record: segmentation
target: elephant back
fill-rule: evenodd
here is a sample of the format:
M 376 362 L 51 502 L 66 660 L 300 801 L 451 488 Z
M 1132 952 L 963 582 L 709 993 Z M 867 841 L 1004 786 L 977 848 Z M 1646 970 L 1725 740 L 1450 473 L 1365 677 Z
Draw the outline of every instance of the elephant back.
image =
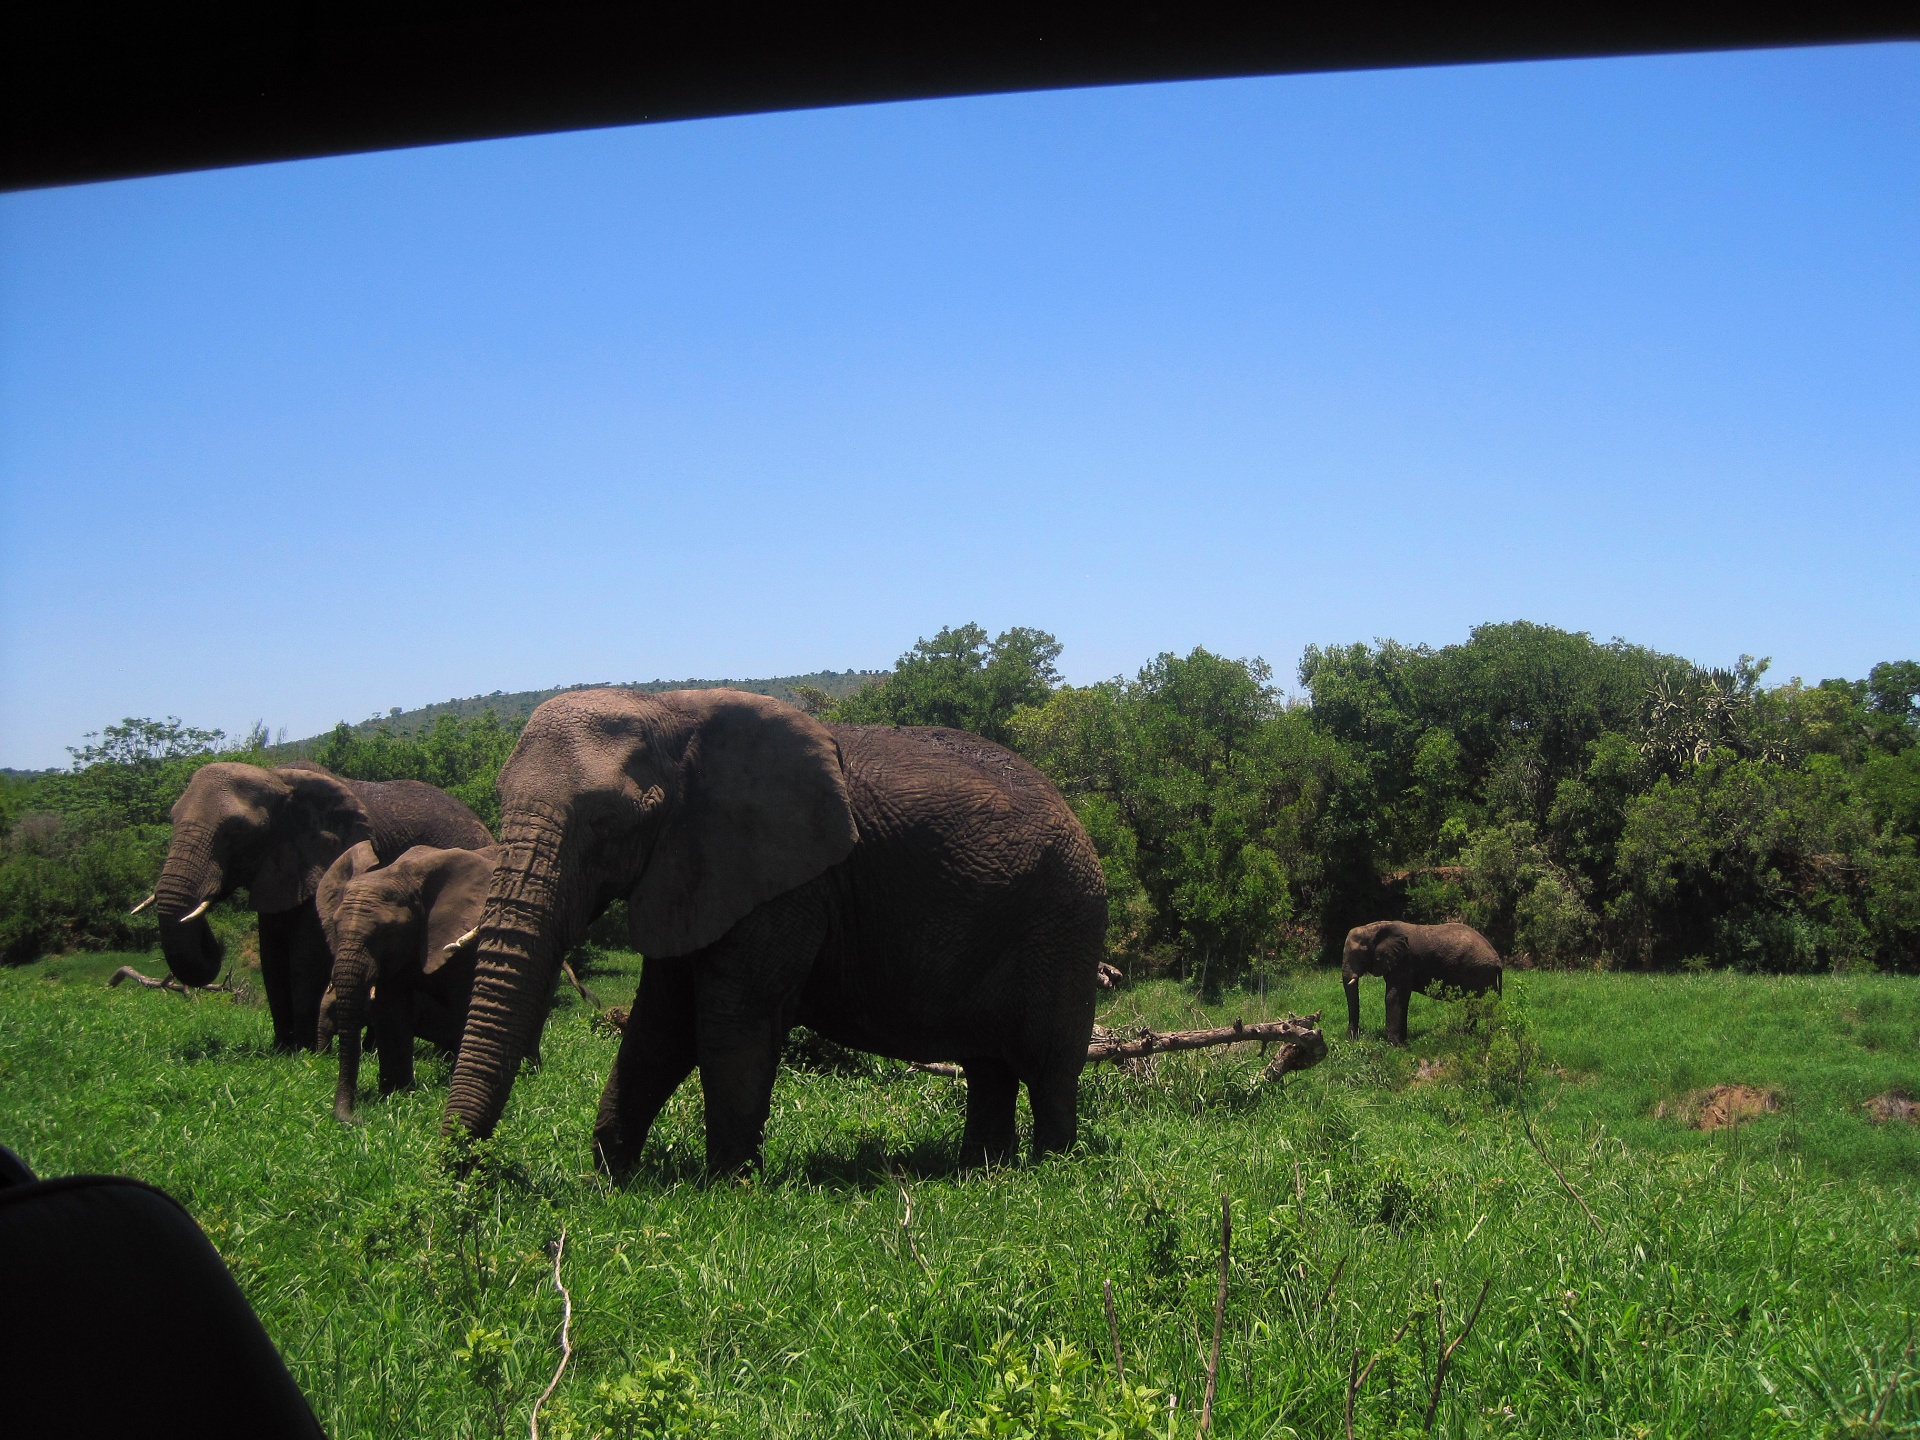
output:
M 1493 983 L 1502 971 L 1502 959 L 1492 943 L 1478 930 L 1465 924 L 1458 922 L 1421 927 L 1428 955 L 1433 959 L 1459 972 Z
M 1105 883 L 1097 855 L 1081 823 L 1056 786 L 1028 761 L 1002 746 L 971 733 L 945 727 L 832 726 L 849 778 L 849 792 L 863 839 L 905 841 L 923 855 L 951 852 L 959 871 L 985 862 L 1006 882 L 1046 872 L 1066 882 L 1065 891 L 1105 905 Z
M 415 780 L 405 779 L 381 782 L 346 781 L 367 811 L 375 850 L 383 862 L 393 862 L 416 844 L 443 849 L 480 850 L 494 844 L 493 836 L 475 814 L 460 800 L 436 787 Z

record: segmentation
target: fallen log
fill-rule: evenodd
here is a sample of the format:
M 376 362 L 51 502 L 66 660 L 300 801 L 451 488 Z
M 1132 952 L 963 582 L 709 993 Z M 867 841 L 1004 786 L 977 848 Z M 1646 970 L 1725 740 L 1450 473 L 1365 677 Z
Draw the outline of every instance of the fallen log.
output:
M 1125 1039 L 1115 1032 L 1096 1036 L 1088 1049 L 1088 1063 L 1119 1062 L 1143 1058 L 1159 1053 L 1205 1048 L 1248 1041 L 1296 1046 L 1319 1051 L 1309 1063 L 1315 1063 L 1326 1055 L 1325 1041 L 1318 1028 L 1319 1013 L 1306 1017 L 1291 1016 L 1281 1020 L 1247 1024 L 1237 1019 L 1229 1026 L 1187 1031 L 1157 1032 L 1143 1026 L 1132 1039 Z
M 230 984 L 218 983 L 202 986 L 188 987 L 173 977 L 157 978 L 151 977 L 131 967 L 123 965 L 116 970 L 106 983 L 109 988 L 116 987 L 129 980 L 134 981 L 146 988 L 169 990 L 186 996 L 193 990 L 226 993 L 231 993 L 233 988 Z
M 1161 1053 L 1207 1048 L 1246 1042 L 1279 1045 L 1279 1051 L 1263 1070 L 1263 1078 L 1276 1081 L 1287 1073 L 1312 1067 L 1327 1056 L 1327 1044 L 1318 1026 L 1319 1012 L 1307 1017 L 1292 1016 L 1279 1020 L 1247 1024 L 1237 1019 L 1231 1026 L 1185 1031 L 1157 1032 L 1143 1026 L 1132 1037 L 1097 1027 L 1087 1053 L 1087 1064 L 1136 1062 Z M 941 1062 L 910 1062 L 912 1069 L 949 1078 L 965 1078 L 962 1066 Z

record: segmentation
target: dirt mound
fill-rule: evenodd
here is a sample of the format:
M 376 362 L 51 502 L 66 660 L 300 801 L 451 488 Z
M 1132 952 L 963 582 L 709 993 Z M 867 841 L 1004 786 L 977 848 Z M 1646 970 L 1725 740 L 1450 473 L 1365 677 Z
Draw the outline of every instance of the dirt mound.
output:
M 1447 1067 L 1444 1061 L 1432 1059 L 1422 1059 L 1411 1082 L 1416 1085 L 1436 1082 L 1447 1078 Z
M 1890 1091 L 1871 1098 L 1863 1106 L 1874 1123 L 1881 1124 L 1891 1122 L 1920 1123 L 1920 1102 L 1898 1091 Z
M 1781 1108 L 1781 1097 L 1778 1091 L 1743 1085 L 1721 1085 L 1692 1092 L 1678 1101 L 1661 1103 L 1655 1110 L 1656 1118 L 1671 1117 L 1701 1131 L 1712 1131 L 1733 1126 Z

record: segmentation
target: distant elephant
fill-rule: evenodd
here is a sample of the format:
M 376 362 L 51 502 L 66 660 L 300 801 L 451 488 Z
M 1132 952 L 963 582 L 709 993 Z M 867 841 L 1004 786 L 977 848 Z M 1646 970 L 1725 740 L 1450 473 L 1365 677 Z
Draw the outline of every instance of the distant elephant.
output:
M 395 859 L 415 843 L 475 850 L 492 844 L 490 832 L 464 804 L 434 787 L 416 781 L 364 782 L 341 779 L 315 763 L 297 762 L 271 769 L 242 763 L 216 762 L 200 767 L 173 808 L 171 845 L 154 893 L 163 952 L 174 976 L 186 985 L 207 985 L 217 977 L 224 955 L 204 915 L 210 907 L 244 885 L 259 916 L 260 965 L 278 1049 L 313 1047 L 320 999 L 332 963 L 313 900 L 321 876 L 344 851 L 368 840 L 381 858 Z
M 1396 921 L 1382 921 L 1350 929 L 1344 944 L 1342 974 L 1349 1019 L 1348 1039 L 1360 1038 L 1359 977 L 1376 974 L 1385 980 L 1386 1037 L 1390 1044 L 1403 1045 L 1407 1042 L 1407 1014 L 1410 994 L 1444 986 L 1473 993 L 1502 989 L 1502 961 L 1496 950 L 1480 932 L 1464 924 L 1417 925 Z
M 1084 830 L 1056 788 L 1023 759 L 981 738 L 951 729 L 831 726 L 767 697 L 723 689 L 643 694 L 607 689 L 567 693 L 538 707 L 501 774 L 502 849 L 481 927 L 477 975 L 445 1126 L 485 1137 L 500 1119 L 520 1061 L 532 1048 L 563 956 L 614 898 L 627 899 L 631 942 L 647 959 L 593 1131 L 598 1163 L 616 1174 L 635 1164 L 659 1109 L 696 1066 L 704 1093 L 707 1168 L 720 1175 L 757 1165 L 784 1036 L 796 1022 L 852 1048 L 909 1060 L 960 1062 L 968 1078 L 962 1157 L 969 1164 L 1013 1157 L 1017 1086 L 1028 1085 L 1036 1154 L 1068 1148 L 1076 1138 L 1078 1082 L 1091 1032 L 1107 911 L 1101 866 Z
M 318 1041 L 323 1045 L 337 1033 L 341 1047 L 334 1114 L 344 1121 L 353 1117 L 364 1028 L 371 1026 L 379 1062 L 381 1095 L 412 1086 L 414 1038 L 428 1039 L 452 1056 L 460 1045 L 474 973 L 474 943 L 499 847 L 471 850 L 415 846 L 382 867 L 372 844 L 363 840 L 336 860 L 319 883 L 315 902 L 334 962 L 318 1016 Z

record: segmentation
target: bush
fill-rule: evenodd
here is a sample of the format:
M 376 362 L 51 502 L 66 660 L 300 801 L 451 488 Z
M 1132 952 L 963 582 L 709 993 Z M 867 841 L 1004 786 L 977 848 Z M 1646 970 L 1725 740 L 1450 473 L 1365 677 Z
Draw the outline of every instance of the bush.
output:
M 546 1412 L 543 1431 L 555 1440 L 695 1440 L 712 1432 L 719 1413 L 703 1400 L 699 1373 L 670 1349 L 665 1358 L 643 1361 L 637 1369 L 615 1379 L 596 1382 L 586 1402 L 575 1405 L 560 1399 Z
M 924 1431 L 937 1440 L 1115 1440 L 1172 1440 L 1175 1421 L 1162 1400 L 1163 1392 L 1143 1385 L 1101 1379 L 1093 1362 L 1077 1345 L 1050 1339 L 1029 1348 L 1004 1336 L 981 1361 L 985 1381 L 965 1405 L 940 1413 Z

